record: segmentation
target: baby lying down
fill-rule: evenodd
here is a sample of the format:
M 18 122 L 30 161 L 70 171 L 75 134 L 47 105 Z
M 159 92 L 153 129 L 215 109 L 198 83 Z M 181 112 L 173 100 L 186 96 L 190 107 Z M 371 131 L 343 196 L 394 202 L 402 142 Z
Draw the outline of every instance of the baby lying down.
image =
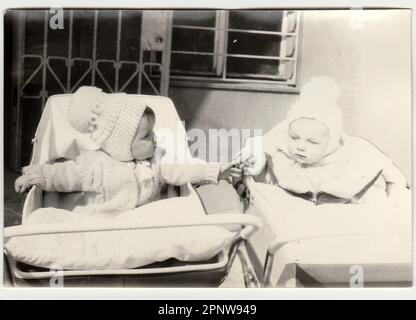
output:
M 18 178 L 15 183 L 16 192 L 23 192 L 35 184 L 44 190 L 68 193 L 78 192 L 72 211 L 85 214 L 86 216 L 98 214 L 118 214 L 158 199 L 164 185 L 183 185 L 187 183 L 215 183 L 220 179 L 225 179 L 241 173 L 241 169 L 233 168 L 233 164 L 160 164 L 160 154 L 155 153 L 156 147 L 154 131 L 155 113 L 145 105 L 132 104 L 125 94 L 106 94 L 96 87 L 81 87 L 72 97 L 68 112 L 68 119 L 74 128 L 82 132 L 91 134 L 91 139 L 100 145 L 101 150 L 83 153 L 74 160 L 50 164 L 34 165 L 23 168 L 23 175 Z
M 290 109 L 285 120 L 280 123 L 269 133 L 264 138 L 264 147 L 265 153 L 253 153 L 254 147 L 249 143 L 241 153 L 241 157 L 246 167 L 246 174 L 253 176 L 256 181 L 271 184 L 278 186 L 291 196 L 302 198 L 315 204 L 332 203 L 359 204 L 370 203 L 378 203 L 388 198 L 399 200 L 405 194 L 409 194 L 405 179 L 400 171 L 393 163 L 391 159 L 369 142 L 361 138 L 347 135 L 342 131 L 343 119 L 341 111 L 337 103 L 339 88 L 331 78 L 322 77 L 313 79 L 303 88 L 299 101 Z M 257 141 L 253 138 L 252 143 Z

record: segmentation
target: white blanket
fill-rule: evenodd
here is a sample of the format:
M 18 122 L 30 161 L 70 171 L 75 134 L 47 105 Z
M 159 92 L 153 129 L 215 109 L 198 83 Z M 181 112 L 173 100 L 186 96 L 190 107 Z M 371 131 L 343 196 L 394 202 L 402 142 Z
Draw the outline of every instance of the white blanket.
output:
M 5 243 L 5 248 L 10 256 L 19 261 L 35 266 L 47 268 L 56 267 L 68 270 L 73 269 L 122 269 L 135 268 L 149 264 L 173 258 L 183 261 L 203 261 L 211 258 L 230 245 L 236 234 L 220 227 L 210 226 L 192 226 L 183 227 L 121 231 L 57 234 L 17 237 L 9 240 Z M 151 221 L 173 219 L 177 216 L 182 219 L 200 214 L 200 208 L 197 208 L 185 197 L 158 201 L 112 218 L 106 218 L 105 221 L 113 221 L 115 226 L 120 222 L 130 222 Z M 52 208 L 43 208 L 34 212 L 26 219 L 25 224 L 78 223 L 86 222 L 87 223 L 104 221 L 99 216 L 89 217 L 64 210 Z
M 287 193 L 279 187 L 260 183 L 255 183 L 256 190 L 267 205 L 267 222 L 275 230 L 278 241 L 284 242 L 309 238 L 343 235 L 360 234 L 366 234 L 407 233 L 411 232 L 412 223 L 410 190 L 403 189 L 402 198 L 391 200 L 387 198 L 376 203 L 364 204 L 327 204 L 315 205 L 311 202 L 291 195 Z
M 272 274 L 272 284 L 285 281 L 287 266 L 300 265 L 320 282 L 350 279 L 349 267 L 353 265 L 369 266 L 366 270 L 366 281 L 388 281 L 394 279 L 402 280 L 403 274 L 407 277 L 411 272 L 412 250 L 412 216 L 410 191 L 404 189 L 401 199 L 386 199 L 376 204 L 359 205 L 351 204 L 323 204 L 317 206 L 306 200 L 289 195 L 279 187 L 255 182 L 251 187 L 251 191 L 254 198 L 251 212 L 263 219 L 263 228 L 252 237 L 251 241 L 259 259 L 263 260 L 268 246 L 275 242 L 275 261 Z M 393 270 L 386 265 L 401 265 L 398 270 Z M 336 272 L 335 266 L 342 267 L 342 271 Z M 400 274 L 396 271 L 405 268 L 405 272 Z

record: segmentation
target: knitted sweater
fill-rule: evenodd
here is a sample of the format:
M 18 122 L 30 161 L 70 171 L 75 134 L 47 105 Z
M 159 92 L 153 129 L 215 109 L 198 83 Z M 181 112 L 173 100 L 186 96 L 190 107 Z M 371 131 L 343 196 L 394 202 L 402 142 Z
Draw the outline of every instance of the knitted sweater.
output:
M 77 198 L 73 211 L 90 214 L 99 213 L 121 213 L 157 199 L 163 186 L 167 184 L 180 186 L 189 183 L 217 183 L 220 169 L 219 164 L 158 164 L 153 161 L 129 162 L 121 162 L 100 151 L 91 151 L 79 156 L 75 159 L 51 164 L 33 165 L 23 168 L 23 172 L 27 177 L 30 184 L 37 185 L 46 191 L 67 192 L 81 192 L 81 196 Z

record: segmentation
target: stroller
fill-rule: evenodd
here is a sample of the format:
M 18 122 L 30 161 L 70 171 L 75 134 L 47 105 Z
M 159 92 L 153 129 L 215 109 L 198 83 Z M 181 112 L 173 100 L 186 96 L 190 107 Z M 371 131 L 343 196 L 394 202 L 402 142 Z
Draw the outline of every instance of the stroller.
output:
M 242 214 L 222 214 L 208 215 L 195 189 L 191 184 L 178 187 L 168 186 L 164 200 L 159 201 L 165 203 L 164 209 L 169 208 L 169 204 L 176 199 L 180 199 L 183 206 L 196 212 L 192 217 L 180 217 L 164 220 L 156 218 L 134 223 L 121 222 L 116 224 L 103 221 L 99 223 L 47 224 L 35 225 L 27 224 L 28 217 L 37 209 L 46 206 L 50 203 L 59 203 L 60 193 L 45 192 L 34 186 L 28 193 L 24 203 L 22 225 L 4 228 L 4 268 L 7 280 L 13 286 L 49 286 L 54 277 L 62 277 L 65 286 L 118 286 L 147 287 L 219 287 L 239 262 L 241 267 L 237 272 L 245 286 L 250 286 L 253 282 L 253 273 L 244 249 L 245 241 L 260 228 L 261 221 L 258 217 Z M 76 270 L 72 269 L 55 270 L 24 263 L 7 250 L 6 244 L 9 240 L 29 236 L 33 237 L 46 235 L 100 233 L 115 231 L 148 230 L 165 230 L 171 228 L 185 228 L 193 227 L 214 226 L 233 226 L 235 235 L 231 243 L 217 251 L 214 256 L 202 261 L 189 260 L 183 261 L 171 258 L 134 268 Z M 70 100 L 71 94 L 64 94 L 51 96 L 46 104 L 33 141 L 34 146 L 31 164 L 40 164 L 61 159 L 73 159 L 85 150 L 95 150 L 99 147 L 85 135 L 79 133 L 71 127 L 66 118 L 66 111 Z M 167 97 L 139 95 L 128 95 L 133 99 L 144 100 L 152 108 L 156 115 L 155 131 L 157 138 L 175 157 L 179 161 L 187 161 L 192 159 L 186 138 L 186 134 L 172 101 Z M 174 140 L 170 139 L 164 132 L 174 133 Z M 153 206 L 154 202 L 142 207 Z
M 402 209 L 392 209 L 394 213 L 390 215 L 387 208 L 361 211 L 354 205 L 333 205 L 319 211 L 318 207 L 313 213 L 286 206 L 276 198 L 277 186 L 257 182 L 251 177 L 245 177 L 245 187 L 246 213 L 259 217 L 263 220 L 263 228 L 249 240 L 247 245 L 253 265 L 262 287 L 395 287 L 412 286 L 412 226 L 410 190 L 403 201 L 405 205 Z

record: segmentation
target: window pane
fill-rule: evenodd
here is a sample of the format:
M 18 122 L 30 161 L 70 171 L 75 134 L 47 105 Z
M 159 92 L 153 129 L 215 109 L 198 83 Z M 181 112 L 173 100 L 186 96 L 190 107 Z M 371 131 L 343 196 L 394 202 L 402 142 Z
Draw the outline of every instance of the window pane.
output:
M 25 54 L 34 54 L 43 55 L 44 27 L 45 10 L 28 10 L 24 13 L 26 18 L 25 31 L 25 42 L 24 46 L 25 50 Z
M 177 28 L 173 28 L 172 37 L 172 50 L 177 51 L 207 52 L 213 52 L 214 50 L 215 32 L 210 30 L 198 30 Z
M 120 58 L 125 60 L 140 61 L 140 41 L 142 18 L 142 12 L 135 10 L 124 10 L 122 16 L 121 37 Z
M 48 28 L 48 41 L 47 52 L 48 56 L 62 56 L 66 57 L 68 53 L 68 49 L 69 29 L 64 27 L 63 29 L 58 28 L 54 29 L 52 28 Z M 69 10 L 64 10 L 64 26 L 69 26 Z
M 111 10 L 101 10 L 98 12 L 97 33 L 97 47 L 96 49 L 97 59 L 115 59 L 117 52 L 117 46 L 115 45 L 117 42 L 117 38 L 118 20 L 117 22 L 118 15 L 117 11 Z
M 279 60 L 252 59 L 231 57 L 227 57 L 227 78 L 243 78 L 270 79 L 271 76 L 276 77 L 279 75 Z
M 273 31 L 277 32 L 282 30 L 283 11 L 277 10 L 266 11 L 266 10 L 233 10 L 229 12 L 229 28 L 234 29 L 254 30 L 263 31 Z
M 171 62 L 171 74 L 174 75 L 183 74 L 183 71 L 189 71 L 194 73 L 199 72 L 207 72 L 211 73 L 213 68 L 213 56 L 198 55 L 186 54 L 178 54 L 172 53 Z
M 35 73 L 35 74 L 35 75 L 31 80 L 24 88 L 24 95 L 38 95 L 42 88 L 42 63 L 39 59 L 31 58 L 25 58 L 23 65 L 23 81 L 24 83 L 29 80 L 29 77 Z M 38 70 L 36 73 L 34 71 Z
M 229 32 L 228 41 L 228 53 L 231 54 L 263 55 L 266 56 L 274 56 L 276 57 L 280 55 L 280 48 L 281 36 L 271 35 L 256 34 L 252 34 L 237 32 Z
M 73 33 L 73 39 L 77 40 L 72 42 L 73 56 L 77 57 L 88 58 L 92 57 L 93 49 L 93 44 L 94 22 L 94 10 L 74 10 Z
M 216 11 L 214 10 L 175 10 L 173 14 L 173 25 L 192 26 L 215 27 Z

